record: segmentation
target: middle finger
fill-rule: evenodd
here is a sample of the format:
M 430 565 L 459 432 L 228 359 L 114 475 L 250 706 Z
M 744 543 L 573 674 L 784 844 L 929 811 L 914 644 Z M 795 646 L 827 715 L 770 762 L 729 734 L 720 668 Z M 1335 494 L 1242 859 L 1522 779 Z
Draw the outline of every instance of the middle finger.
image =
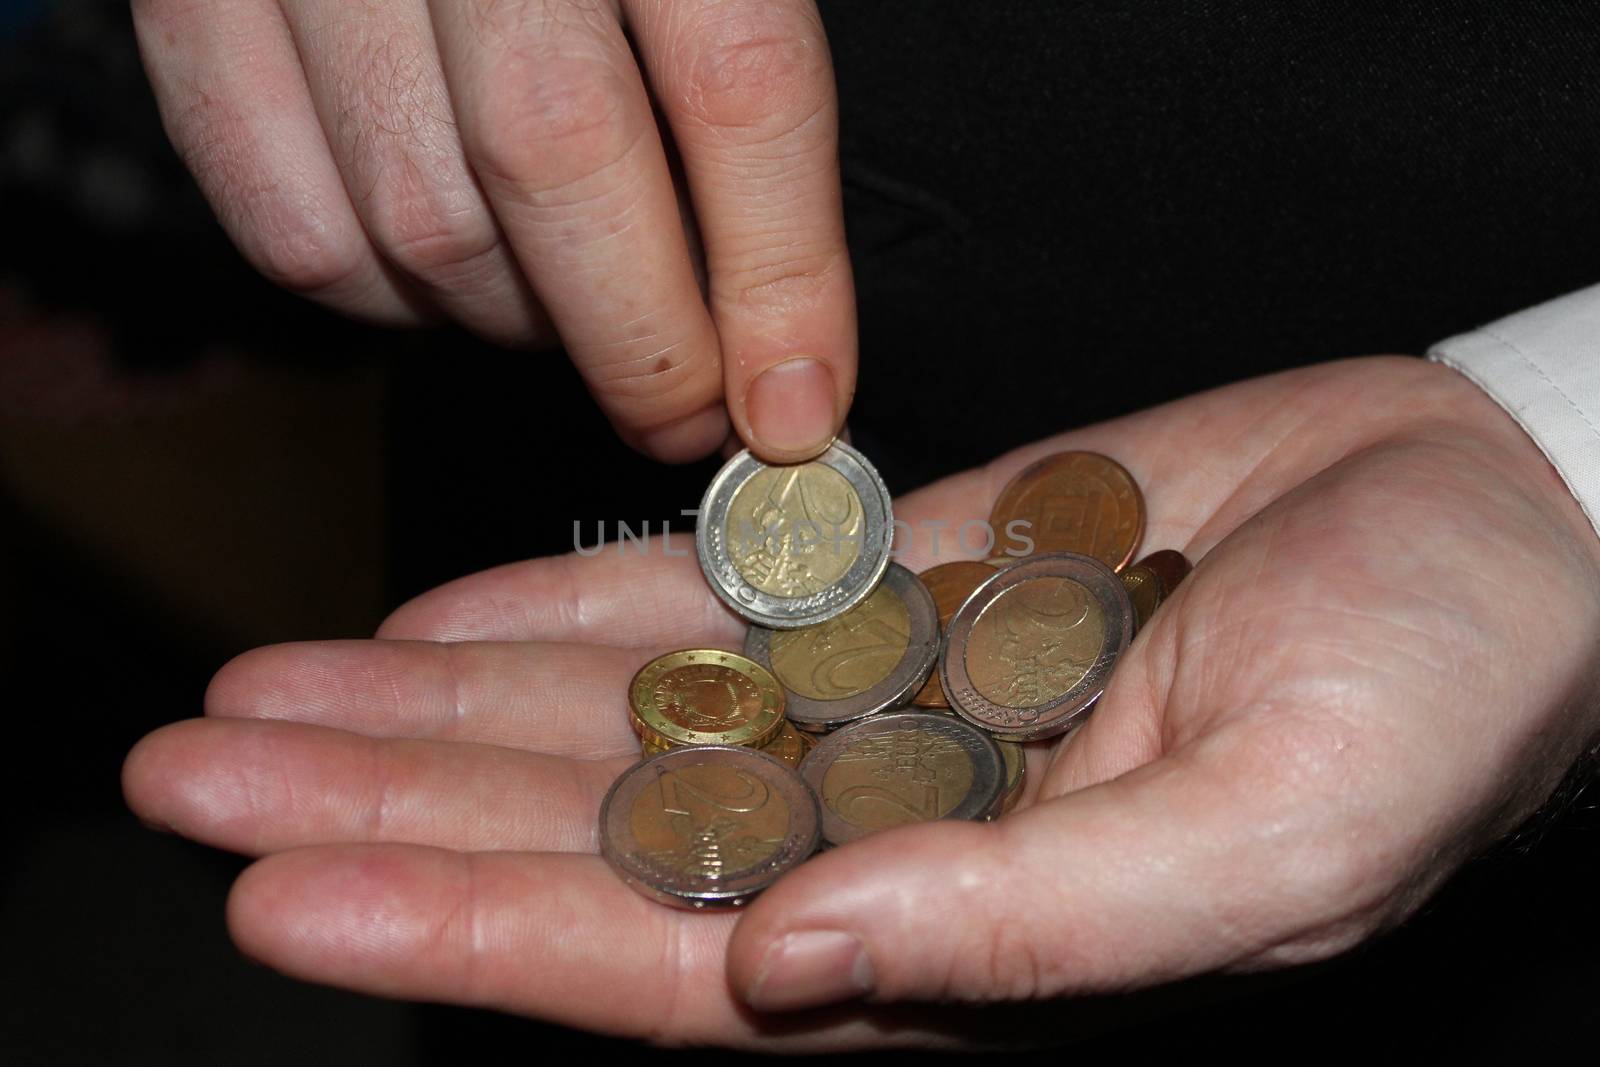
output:
M 591 0 L 470 0 L 434 5 L 435 28 L 466 151 L 519 260 L 595 397 L 626 440 L 662 460 L 687 460 L 707 454 L 726 437 L 718 340 L 695 277 L 678 201 L 645 87 L 612 5 Z

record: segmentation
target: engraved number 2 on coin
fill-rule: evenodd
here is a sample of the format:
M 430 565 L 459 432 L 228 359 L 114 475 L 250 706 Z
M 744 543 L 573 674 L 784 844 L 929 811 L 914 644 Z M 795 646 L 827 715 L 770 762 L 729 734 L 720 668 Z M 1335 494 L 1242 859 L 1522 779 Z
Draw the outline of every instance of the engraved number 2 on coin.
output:
M 764 783 L 742 772 L 731 772 L 745 787 L 741 794 L 714 792 L 686 780 L 683 775 L 672 771 L 661 771 L 658 776 L 662 810 L 668 814 L 694 819 L 696 813 L 689 807 L 689 801 L 698 801 L 701 805 L 733 814 L 746 814 L 760 810 L 767 802 L 770 790 Z
M 863 801 L 876 802 L 905 814 L 907 821 L 927 821 L 937 819 L 939 812 L 939 789 L 937 785 L 922 783 L 921 788 L 922 795 L 920 804 L 908 798 L 884 788 L 872 786 L 854 786 L 841 791 L 837 800 L 837 809 L 843 817 L 857 823 L 865 823 L 866 819 L 856 817 L 855 810 Z

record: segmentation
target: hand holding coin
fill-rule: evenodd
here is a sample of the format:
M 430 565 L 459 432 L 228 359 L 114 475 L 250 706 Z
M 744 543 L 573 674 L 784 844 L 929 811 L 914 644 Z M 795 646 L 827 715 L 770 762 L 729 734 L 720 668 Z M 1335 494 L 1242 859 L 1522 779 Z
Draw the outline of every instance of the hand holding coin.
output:
M 739 910 L 715 915 L 663 907 L 628 887 L 598 854 L 601 803 L 640 755 L 623 694 L 642 664 L 671 649 L 739 649 L 748 627 L 710 591 L 695 558 L 607 554 L 519 563 L 459 580 L 401 607 L 372 641 L 279 645 L 239 657 L 212 682 L 205 718 L 157 730 L 129 755 L 124 788 L 139 816 L 200 841 L 261 857 L 233 886 L 230 932 L 250 957 L 301 978 L 389 996 L 481 1005 L 636 1039 L 797 1051 L 1059 1039 L 1066 996 L 1326 958 L 1404 919 L 1456 868 L 1539 807 L 1600 730 L 1600 540 L 1519 427 L 1452 370 L 1409 360 L 1360 360 L 1257 379 L 1037 444 L 893 502 L 907 523 L 984 519 L 1005 482 L 1042 457 L 1070 449 L 1114 456 L 1145 489 L 1144 553 L 1172 547 L 1198 563 L 1128 646 L 1091 717 L 1066 737 L 1030 742 L 1021 803 L 997 823 L 942 821 L 886 829 L 807 860 Z M 639 830 L 684 871 L 705 858 L 656 833 L 686 810 L 754 870 L 777 853 L 782 809 L 765 807 L 747 772 L 699 770 L 639 809 Z M 914 573 L 942 560 L 916 542 L 899 561 Z M 826 1004 L 836 1010 L 772 1023 L 766 1014 Z M 1033 1014 L 964 1005 L 1037 1001 Z

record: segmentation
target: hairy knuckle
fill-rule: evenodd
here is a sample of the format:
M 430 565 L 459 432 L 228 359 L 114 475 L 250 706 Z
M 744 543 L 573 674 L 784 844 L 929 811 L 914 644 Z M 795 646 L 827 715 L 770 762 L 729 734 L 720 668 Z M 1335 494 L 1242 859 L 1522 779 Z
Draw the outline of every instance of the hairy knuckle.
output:
M 739 5 L 733 14 L 722 14 L 688 34 L 682 65 L 684 89 L 681 100 L 690 117 L 703 125 L 753 140 L 765 140 L 791 133 L 825 110 L 832 94 L 826 46 L 819 28 L 797 15 L 762 5 Z
M 388 258 L 408 274 L 434 284 L 447 286 L 470 281 L 485 270 L 493 267 L 499 247 L 498 235 L 492 226 L 473 220 L 459 221 L 422 206 L 411 211 L 398 213 L 378 226 L 379 242 Z
M 540 56 L 518 57 L 485 94 L 483 104 L 471 124 L 469 136 L 479 168 L 495 179 L 541 192 L 566 187 L 604 171 L 623 155 L 639 134 L 628 116 L 628 88 L 614 64 L 606 60 Z
M 300 225 L 281 232 L 271 232 L 245 242 L 247 253 L 263 275 L 279 286 L 301 294 L 325 293 L 345 287 L 361 272 L 366 252 L 356 236 L 337 224 L 325 224 L 314 218 L 300 218 Z
M 190 102 L 170 118 L 172 137 L 180 155 L 247 258 L 269 281 L 299 293 L 318 293 L 340 287 L 361 271 L 367 247 L 356 226 L 337 209 L 304 190 L 287 189 L 277 178 L 250 122 L 221 99 L 196 88 Z

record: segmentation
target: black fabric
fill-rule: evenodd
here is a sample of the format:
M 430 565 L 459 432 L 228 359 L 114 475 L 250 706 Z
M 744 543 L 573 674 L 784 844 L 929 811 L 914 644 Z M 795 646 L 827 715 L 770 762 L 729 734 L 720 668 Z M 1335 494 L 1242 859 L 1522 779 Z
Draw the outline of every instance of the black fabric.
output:
M 821 4 L 838 71 L 849 228 L 860 295 L 863 373 L 852 423 L 889 463 L 918 483 L 1060 429 L 1276 368 L 1373 352 L 1419 352 L 1431 341 L 1600 279 L 1600 4 L 1358 0 L 1296 4 L 1173 2 L 1030 3 L 1023 0 L 834 0 Z

